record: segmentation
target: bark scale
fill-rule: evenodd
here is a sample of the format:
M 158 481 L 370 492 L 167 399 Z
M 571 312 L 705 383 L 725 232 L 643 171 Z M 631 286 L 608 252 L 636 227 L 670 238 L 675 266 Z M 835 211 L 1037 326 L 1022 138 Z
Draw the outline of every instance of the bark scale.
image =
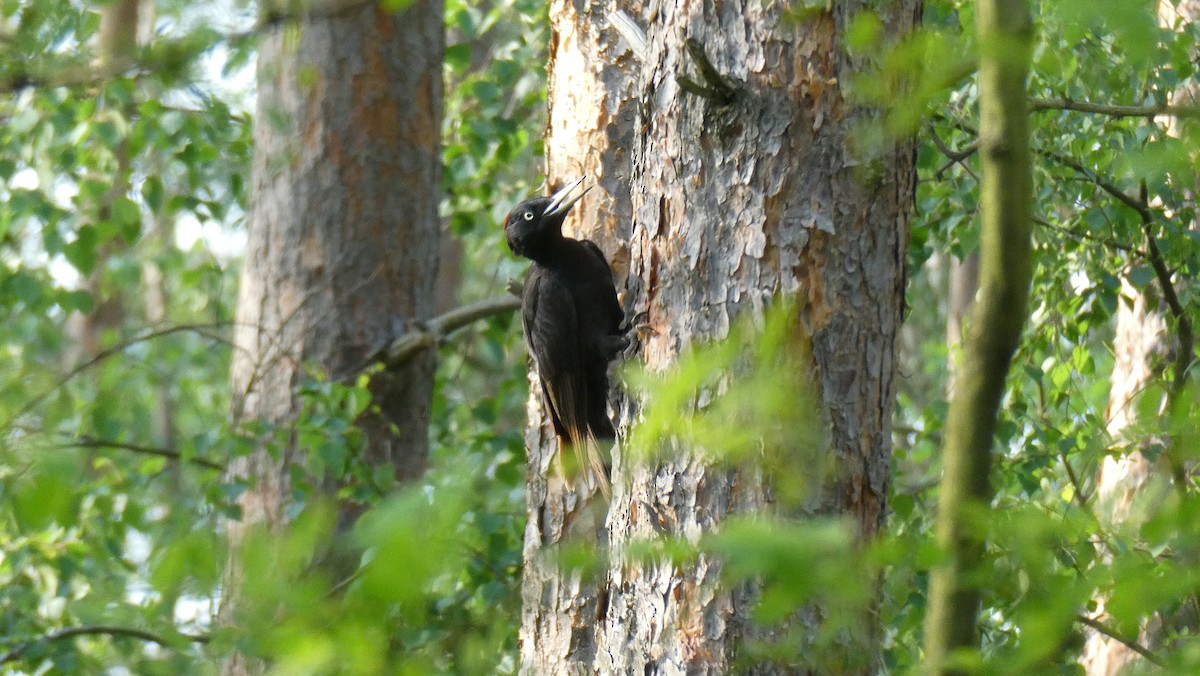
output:
M 1025 0 L 983 0 L 976 5 L 976 29 L 980 46 L 979 79 L 981 120 L 980 135 L 981 168 L 980 207 L 982 227 L 979 290 L 964 341 L 961 367 L 946 422 L 936 536 L 948 560 L 932 571 L 925 629 L 925 657 L 933 673 L 953 673 L 952 652 L 978 648 L 977 616 L 982 593 L 970 577 L 983 555 L 982 525 L 974 518 L 986 508 L 993 494 L 989 476 L 995 426 L 1010 361 L 1027 319 L 1027 303 L 1032 272 L 1031 221 L 1032 180 L 1025 82 L 1029 69 L 1032 21 Z
M 550 7 L 553 26 L 547 172 L 554 180 L 586 172 L 600 181 L 569 226 L 600 244 L 613 263 L 627 316 L 637 316 L 654 331 L 642 344 L 642 356 L 651 368 L 665 368 L 686 347 L 726 336 L 733 321 L 744 313 L 759 314 L 773 298 L 785 293 L 801 298 L 797 337 L 812 346 L 811 379 L 819 395 L 835 479 L 810 507 L 814 512 L 847 514 L 866 537 L 879 528 L 886 506 L 894 383 L 894 345 L 902 307 L 904 253 L 915 177 L 911 145 L 891 147 L 869 156 L 855 146 L 853 128 L 875 114 L 846 100 L 840 85 L 859 64 L 842 52 L 838 35 L 862 4 L 843 5 L 798 21 L 784 16 L 785 5 L 692 4 L 651 9 L 621 7 L 645 35 L 644 51 L 610 26 L 611 15 L 589 4 L 559 0 Z M 544 481 L 554 447 L 536 395 L 530 399 L 530 471 L 521 660 L 523 673 L 724 673 L 748 668 L 738 658 L 742 639 L 756 631 L 750 624 L 752 588 L 727 589 L 720 581 L 722 562 L 707 556 L 691 564 L 631 564 L 614 555 L 604 571 L 592 578 L 563 570 L 541 554 L 561 537 L 563 519 L 579 502 Z M 616 449 L 614 491 L 608 519 L 608 551 L 618 553 L 637 540 L 684 537 L 694 541 L 730 515 L 767 509 L 759 474 L 710 468 L 698 452 L 658 463 L 632 462 Z M 684 42 L 696 39 L 738 95 L 727 105 L 682 91 L 676 75 L 700 79 Z M 912 28 L 918 3 L 901 1 L 881 17 L 889 36 Z M 794 662 L 750 665 L 753 673 L 791 672 L 805 667 L 802 645 Z M 861 644 L 842 672 L 872 671 L 872 648 Z M 618 422 L 623 434 L 634 416 L 624 404 Z
M 270 28 L 259 49 L 258 90 L 249 236 L 240 290 L 231 378 L 235 422 L 257 420 L 286 431 L 301 409 L 296 389 L 311 365 L 335 378 L 350 375 L 390 341 L 433 313 L 439 242 L 440 158 L 439 143 L 442 103 L 443 8 L 439 0 L 415 0 L 393 15 L 368 2 L 332 12 L 315 12 L 292 24 Z M 367 457 L 355 460 L 375 467 L 390 467 L 401 480 L 418 476 L 425 468 L 434 353 L 428 349 L 372 379 L 372 393 L 381 415 L 366 415 L 360 423 L 368 441 Z M 289 466 L 305 469 L 306 457 L 291 438 L 277 455 L 262 449 L 231 464 L 231 474 L 249 483 L 240 500 L 242 519 L 228 523 L 231 551 L 221 613 L 223 623 L 236 623 L 240 568 L 238 545 L 250 527 L 283 528 L 290 499 Z M 257 664 L 239 654 L 226 665 L 226 674 L 256 672 Z M 348 521 L 357 511 L 351 507 L 342 515 Z

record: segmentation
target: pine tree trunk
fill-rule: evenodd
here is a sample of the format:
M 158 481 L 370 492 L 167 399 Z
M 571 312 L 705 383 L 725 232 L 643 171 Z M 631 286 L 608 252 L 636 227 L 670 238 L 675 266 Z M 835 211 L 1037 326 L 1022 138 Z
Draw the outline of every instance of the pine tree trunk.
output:
M 746 313 L 758 315 L 779 294 L 798 296 L 803 309 L 795 330 L 812 344 L 812 372 L 795 374 L 816 383 L 838 479 L 813 511 L 846 513 L 867 537 L 878 529 L 886 508 L 894 370 L 894 345 L 902 308 L 904 255 L 915 175 L 912 148 L 906 145 L 865 158 L 853 147 L 853 127 L 875 114 L 847 102 L 840 85 L 858 64 L 840 51 L 838 35 L 855 9 L 842 7 L 797 21 L 783 18 L 784 7 L 694 4 L 624 12 L 646 33 L 645 50 L 609 26 L 613 18 L 589 6 L 557 1 L 551 7 L 552 30 L 547 174 L 556 181 L 586 172 L 600 181 L 568 226 L 599 243 L 612 262 L 628 316 L 639 316 L 653 331 L 642 345 L 642 357 L 651 368 L 668 366 L 685 347 L 726 336 L 733 321 Z M 539 554 L 563 536 L 563 524 L 579 501 L 545 480 L 555 444 L 535 395 L 531 398 L 529 516 L 526 538 L 521 664 L 523 673 L 727 673 L 733 668 L 754 600 L 750 588 L 726 589 L 720 582 L 721 562 L 707 556 L 682 568 L 668 562 L 633 566 L 614 560 L 598 580 L 563 570 Z M 608 537 L 611 552 L 633 541 L 664 536 L 693 538 L 712 529 L 731 513 L 764 510 L 763 489 L 753 474 L 711 469 L 687 456 L 653 465 L 631 462 L 617 450 Z M 695 38 L 738 94 L 728 105 L 682 91 L 675 75 L 701 80 L 684 43 Z M 895 36 L 911 28 L 919 3 L 908 1 L 883 17 L 886 30 Z M 857 661 L 843 671 L 872 671 L 872 647 L 857 645 Z M 754 672 L 789 671 L 794 665 L 759 665 Z
M 443 10 L 438 0 L 416 0 L 394 15 L 371 4 L 306 17 L 296 26 L 272 28 L 260 47 L 250 230 L 239 296 L 232 380 L 235 422 L 259 420 L 286 430 L 301 409 L 296 390 L 310 364 L 335 378 L 348 376 L 393 338 L 432 314 L 438 250 L 440 182 L 439 140 L 442 92 Z M 416 477 L 425 467 L 434 353 L 426 350 L 401 368 L 372 378 L 373 396 L 382 414 L 361 421 L 368 440 L 368 456 L 358 461 L 392 470 L 401 479 Z M 292 441 L 275 457 L 262 449 L 234 463 L 233 475 L 248 478 L 250 487 L 241 497 L 242 519 L 228 524 L 232 548 L 221 619 L 237 623 L 238 543 L 250 526 L 284 527 L 289 496 L 289 464 L 305 466 L 306 456 Z M 255 665 L 239 655 L 227 665 L 226 673 L 254 671 Z

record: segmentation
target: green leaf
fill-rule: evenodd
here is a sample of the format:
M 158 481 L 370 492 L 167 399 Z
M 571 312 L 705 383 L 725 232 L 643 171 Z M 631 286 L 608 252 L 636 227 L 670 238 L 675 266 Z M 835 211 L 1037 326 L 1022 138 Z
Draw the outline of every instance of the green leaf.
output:
M 76 487 L 66 480 L 69 475 L 52 472 L 39 472 L 31 476 L 25 476 L 13 486 L 12 501 L 13 513 L 24 529 L 39 529 L 54 524 L 66 527 L 76 523 Z
M 131 243 L 137 240 L 141 232 L 141 211 L 137 204 L 127 197 L 116 198 L 111 206 L 111 213 L 113 221 L 118 227 L 122 236 L 127 243 Z
M 148 176 L 143 183 L 141 192 L 144 199 L 151 212 L 158 212 L 162 206 L 164 197 L 164 188 L 161 179 L 156 176 Z
M 1140 265 L 1131 270 L 1127 276 L 1128 281 L 1136 288 L 1141 289 L 1145 289 L 1155 278 L 1155 272 L 1147 265 Z
M 82 313 L 86 313 L 90 312 L 93 306 L 93 299 L 91 294 L 83 290 L 74 290 L 70 291 L 61 292 L 58 297 L 58 304 L 65 310 L 69 312 L 74 311 Z
M 95 228 L 91 226 L 81 226 L 76 234 L 76 238 L 63 247 L 63 254 L 72 265 L 84 276 L 90 275 L 94 270 L 97 258 L 98 237 Z
M 470 63 L 472 55 L 472 49 L 470 43 L 461 43 L 448 46 L 445 51 L 444 58 L 447 64 L 454 70 L 459 72 L 464 71 Z

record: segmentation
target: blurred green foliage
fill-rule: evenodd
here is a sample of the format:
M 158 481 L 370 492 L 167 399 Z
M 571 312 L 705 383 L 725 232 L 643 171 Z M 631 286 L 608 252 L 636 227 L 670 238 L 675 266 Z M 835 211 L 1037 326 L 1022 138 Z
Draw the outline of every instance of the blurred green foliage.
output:
M 355 462 L 363 441 L 353 422 L 369 403 L 364 380 L 334 384 L 315 372 L 302 386 L 303 413 L 292 431 L 229 425 L 229 343 L 252 146 L 248 96 L 256 44 L 250 7 L 158 1 L 155 35 L 126 72 L 89 80 L 99 9 L 66 0 L 0 3 L 0 474 L 0 664 L 20 672 L 214 673 L 233 649 L 269 659 L 278 673 L 515 673 L 524 508 L 525 362 L 515 319 L 499 316 L 463 331 L 441 350 L 431 423 L 432 469 L 418 485 L 398 487 Z M 1177 281 L 1197 275 L 1194 187 L 1198 128 L 1188 119 L 1169 136 L 1162 120 L 1048 109 L 1034 115 L 1037 273 L 1031 329 L 1015 360 L 999 431 L 995 508 L 977 519 L 989 534 L 982 650 L 966 658 L 980 673 L 1071 673 L 1097 590 L 1109 598 L 1109 631 L 1134 639 L 1142 617 L 1161 611 L 1166 630 L 1153 652 L 1176 672 L 1200 669 L 1196 632 L 1200 505 L 1193 481 L 1172 486 L 1166 474 L 1153 478 L 1125 522 L 1112 525 L 1094 495 L 1099 463 L 1135 447 L 1104 432 L 1114 319 L 1122 281 L 1152 291 L 1158 283 L 1146 257 L 1142 217 L 1111 195 L 1115 191 L 1148 203 L 1150 230 Z M 862 130 L 861 148 L 904 133 L 917 136 L 919 177 L 910 251 L 909 310 L 900 359 L 891 517 L 878 541 L 862 548 L 841 520 L 739 520 L 678 555 L 707 551 L 725 559 L 730 583 L 756 579 L 764 591 L 757 618 L 768 623 L 816 603 L 827 620 L 805 657 L 815 670 L 843 668 L 862 636 L 881 635 L 888 672 L 917 671 L 927 570 L 939 559 L 930 532 L 949 357 L 944 328 L 945 299 L 947 260 L 976 250 L 976 117 L 971 4 L 942 0 L 925 2 L 925 27 L 894 42 L 869 10 L 851 20 L 845 43 L 868 68 L 848 83 L 857 99 L 886 111 L 884 124 Z M 443 216 L 463 248 L 461 301 L 494 295 L 522 266 L 507 254 L 497 224 L 513 201 L 537 191 L 549 31 L 543 2 L 508 0 L 482 5 L 448 1 Z M 768 448 L 778 474 L 821 441 L 793 435 L 811 419 L 807 384 L 793 377 L 808 351 L 771 317 L 685 358 L 663 377 L 632 379 L 648 406 L 637 445 L 655 452 L 679 439 L 735 461 Z M 1033 98 L 1158 107 L 1196 78 L 1196 26 L 1158 27 L 1149 2 L 1104 3 L 1065 0 L 1037 5 Z M 304 454 L 289 528 L 282 537 L 253 534 L 245 554 L 249 596 L 236 634 L 213 625 L 226 555 L 222 523 L 245 485 L 224 480 L 221 467 L 259 445 L 281 447 L 293 430 Z M 1158 415 L 1155 403 L 1174 377 L 1167 354 L 1154 356 L 1155 378 L 1142 396 L 1138 447 L 1154 460 L 1169 438 L 1188 462 L 1198 436 L 1194 382 L 1172 415 Z M 338 523 L 330 499 L 352 500 L 368 510 L 355 526 Z M 786 635 L 747 653 L 777 658 L 800 642 Z M 157 638 L 100 632 L 69 636 L 55 632 L 85 626 L 121 627 Z M 109 318 L 85 346 L 82 312 Z M 1195 316 L 1196 290 L 1181 283 L 1180 302 Z M 779 485 L 782 492 L 802 503 L 807 486 Z M 860 625 L 875 598 L 879 627 Z M 153 308 L 155 292 L 168 299 L 161 317 Z
M 515 672 L 524 474 L 522 429 L 525 400 L 524 358 L 511 316 L 492 318 L 462 332 L 443 349 L 431 427 L 433 470 L 421 484 L 398 494 L 389 473 L 371 471 L 356 461 L 363 442 L 354 420 L 370 403 L 365 380 L 338 384 L 315 372 L 301 387 L 302 414 L 292 429 L 275 430 L 256 423 L 230 428 L 228 377 L 237 274 L 249 183 L 256 34 L 251 4 L 155 1 L 154 31 L 127 69 L 114 75 L 93 70 L 100 5 L 50 1 L 0 3 L 0 347 L 0 670 L 89 673 L 122 667 L 135 674 L 212 673 L 233 648 L 270 659 L 281 673 L 324 671 Z M 531 191 L 539 169 L 545 74 L 547 30 L 544 4 L 520 0 L 487 5 L 449 2 L 443 214 L 463 245 L 462 300 L 494 295 L 521 269 L 506 256 L 496 224 L 508 201 Z M 226 558 L 223 518 L 240 512 L 234 501 L 246 486 L 221 474 L 225 463 L 260 446 L 281 449 L 296 435 L 306 469 L 295 473 L 294 523 L 284 538 L 254 537 L 246 572 L 256 597 L 244 618 L 254 637 L 218 632 L 213 623 Z M 329 498 L 351 500 L 371 510 L 352 535 L 333 524 Z M 144 631 L 161 641 L 101 631 L 71 636 L 55 632 L 86 625 Z M 333 580 L 317 563 L 349 557 L 364 564 Z M 101 320 L 93 332 L 81 315 L 94 309 Z

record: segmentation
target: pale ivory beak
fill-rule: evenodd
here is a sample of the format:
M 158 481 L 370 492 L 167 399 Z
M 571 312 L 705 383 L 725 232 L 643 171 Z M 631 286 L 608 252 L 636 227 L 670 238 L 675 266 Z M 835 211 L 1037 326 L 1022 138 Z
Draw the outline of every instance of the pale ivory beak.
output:
M 551 201 L 544 211 L 543 216 L 557 216 L 566 214 L 576 202 L 577 202 L 590 190 L 592 186 L 587 187 L 578 195 L 572 198 L 567 199 L 571 192 L 576 188 L 582 184 L 587 176 L 583 176 L 568 185 L 557 192 L 551 197 Z

